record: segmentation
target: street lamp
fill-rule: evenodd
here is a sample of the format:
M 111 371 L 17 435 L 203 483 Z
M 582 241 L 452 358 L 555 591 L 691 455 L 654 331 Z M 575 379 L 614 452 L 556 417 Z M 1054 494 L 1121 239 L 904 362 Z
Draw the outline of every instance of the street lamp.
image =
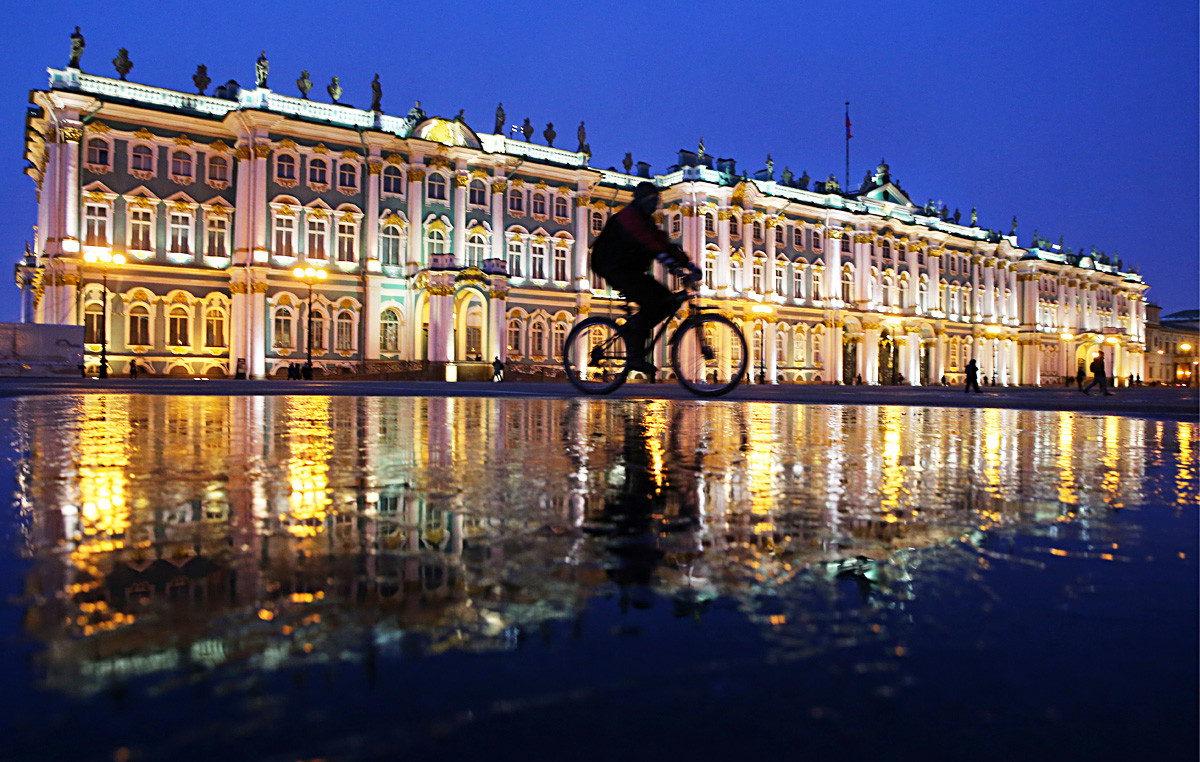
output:
M 108 265 L 123 265 L 127 261 L 123 255 L 104 250 L 96 252 L 92 251 L 86 253 L 84 257 L 86 262 L 99 265 L 102 272 L 103 293 L 101 323 L 101 342 L 100 365 L 98 374 L 100 379 L 106 379 L 108 375 L 107 348 L 107 304 L 108 300 L 107 279 Z
M 766 342 L 766 334 L 767 316 L 774 312 L 772 306 L 765 304 L 755 304 L 752 308 L 753 312 L 763 316 L 763 324 L 761 332 L 760 353 L 760 363 L 759 384 L 765 383 L 765 364 Z
M 898 381 L 898 339 L 897 335 L 899 326 L 904 322 L 900 317 L 891 316 L 886 318 L 885 322 L 889 325 L 892 342 L 892 374 L 891 385 L 897 385 Z
M 327 272 L 322 268 L 308 267 L 295 267 L 293 273 L 296 278 L 305 282 L 308 286 L 308 313 L 306 339 L 306 360 L 304 378 L 312 379 L 312 345 L 313 311 L 313 284 L 327 279 Z

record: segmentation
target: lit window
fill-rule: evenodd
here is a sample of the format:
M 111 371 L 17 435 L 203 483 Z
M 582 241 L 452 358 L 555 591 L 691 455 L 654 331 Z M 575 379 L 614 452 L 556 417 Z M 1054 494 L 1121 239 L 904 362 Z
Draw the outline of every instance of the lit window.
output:
M 523 214 L 523 193 L 518 189 L 514 189 L 509 192 L 509 211 L 513 214 Z
M 85 205 L 85 231 L 84 244 L 90 246 L 108 246 L 108 205 L 89 203 Z
M 130 228 L 129 249 L 139 251 L 152 251 L 152 243 L 153 213 L 148 209 L 135 208 L 130 211 Z
M 228 220 L 224 217 L 208 216 L 206 224 L 206 252 L 209 257 L 228 257 L 227 239 L 228 231 Z
M 150 342 L 149 330 L 150 324 L 150 316 L 148 308 L 142 305 L 136 305 L 129 311 L 129 327 L 127 344 L 135 346 L 148 346 Z
M 341 162 L 339 165 L 338 177 L 339 187 L 343 189 L 353 189 L 357 187 L 358 169 L 357 165 L 347 162 Z
M 350 312 L 343 311 L 337 315 L 335 326 L 335 346 L 338 351 L 350 351 L 353 347 L 353 318 Z
M 168 318 L 168 345 L 180 347 L 189 345 L 190 341 L 188 337 L 188 314 L 185 308 L 177 306 L 170 310 Z
M 214 156 L 209 159 L 208 164 L 208 180 L 215 182 L 228 182 L 228 162 L 225 158 L 218 156 Z
M 343 219 L 338 221 L 337 228 L 337 257 L 339 262 L 354 262 L 356 258 L 356 223 L 352 220 Z
M 292 257 L 295 253 L 295 218 L 290 216 L 276 216 L 275 221 L 275 242 L 274 253 L 279 256 Z
M 513 320 L 508 323 L 507 336 L 507 348 L 509 355 L 521 356 L 521 332 L 520 321 Z
M 280 349 L 287 349 L 293 347 L 292 332 L 292 323 L 293 317 L 291 311 L 286 308 L 279 308 L 275 311 L 274 320 L 274 324 L 273 347 Z
M 386 352 L 395 352 L 399 351 L 400 320 L 398 314 L 393 310 L 385 310 L 381 319 L 380 340 L 380 350 Z
M 316 217 L 310 214 L 307 219 L 307 243 L 306 254 L 307 258 L 322 260 L 327 259 L 326 248 L 326 243 L 328 235 L 328 225 L 326 219 Z
M 558 219 L 569 219 L 569 207 L 567 198 L 561 195 L 556 197 L 554 204 L 555 208 L 555 217 Z
M 536 323 L 531 327 L 530 334 L 530 352 L 531 356 L 540 358 L 545 356 L 545 326 L 541 323 Z
M 205 315 L 205 347 L 226 347 L 225 328 L 225 319 L 224 312 L 217 308 L 210 308 Z
M 567 329 L 564 323 L 558 322 L 553 325 L 551 339 L 551 347 L 552 357 L 557 358 L 562 357 Z
M 106 141 L 99 139 L 92 139 L 87 142 L 86 162 L 91 165 L 106 167 L 109 162 L 109 147 Z
M 185 254 L 190 253 L 190 227 L 191 219 L 190 215 L 180 212 L 171 212 L 169 217 L 168 244 L 168 252 Z
M 519 238 L 513 237 L 508 244 L 508 269 L 510 277 L 522 277 L 523 244 Z
M 469 266 L 481 267 L 485 252 L 486 240 L 484 236 L 478 233 L 474 233 L 469 236 L 467 244 L 467 260 L 466 264 Z

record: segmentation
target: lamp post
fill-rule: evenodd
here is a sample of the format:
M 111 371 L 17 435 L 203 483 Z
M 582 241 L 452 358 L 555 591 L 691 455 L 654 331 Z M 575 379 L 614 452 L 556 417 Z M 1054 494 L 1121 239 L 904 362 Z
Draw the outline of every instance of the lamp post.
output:
M 892 363 L 891 361 L 892 373 L 891 384 L 896 386 L 898 375 L 898 344 L 897 335 L 898 327 L 902 325 L 903 321 L 900 317 L 891 316 L 884 320 L 888 324 L 892 342 Z
M 998 352 L 997 337 L 1001 328 L 994 325 L 989 325 L 986 329 L 992 344 L 992 377 L 991 386 L 996 386 L 998 382 L 998 370 L 997 366 Z
M 313 317 L 313 284 L 327 279 L 327 272 L 322 268 L 308 267 L 296 267 L 293 271 L 294 276 L 308 285 L 308 312 L 306 338 L 306 360 L 304 378 L 312 379 L 312 339 Z
M 766 341 L 767 316 L 773 313 L 773 307 L 766 304 L 755 304 L 752 308 L 753 312 L 761 316 L 763 320 L 761 332 L 759 366 L 760 364 L 758 384 L 765 384 L 765 363 Z
M 107 348 L 107 304 L 108 300 L 107 279 L 108 266 L 113 265 L 123 265 L 127 259 L 122 255 L 105 250 L 97 252 L 87 252 L 84 257 L 86 262 L 99 265 L 102 273 L 103 290 L 101 324 L 100 328 L 101 334 L 101 342 L 100 364 L 98 374 L 100 379 L 106 379 L 108 375 Z

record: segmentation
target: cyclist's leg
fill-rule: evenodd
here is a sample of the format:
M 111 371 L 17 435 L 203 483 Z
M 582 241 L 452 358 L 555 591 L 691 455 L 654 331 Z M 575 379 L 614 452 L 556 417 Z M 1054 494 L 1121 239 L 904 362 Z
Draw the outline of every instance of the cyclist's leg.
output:
M 623 291 L 628 299 L 638 305 L 638 310 L 627 323 L 626 334 L 631 358 L 644 356 L 647 341 L 656 326 L 675 312 L 679 304 L 671 291 L 649 274 L 642 272 L 623 278 L 620 285 L 614 284 Z M 638 354 L 639 349 L 643 352 Z

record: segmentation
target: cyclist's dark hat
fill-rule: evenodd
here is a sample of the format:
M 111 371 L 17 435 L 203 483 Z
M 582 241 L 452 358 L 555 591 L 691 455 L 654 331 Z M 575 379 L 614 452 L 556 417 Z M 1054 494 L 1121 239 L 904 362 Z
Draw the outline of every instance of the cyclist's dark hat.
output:
M 643 181 L 636 186 L 633 193 L 633 200 L 637 201 L 650 196 L 657 196 L 659 192 L 658 188 L 652 182 Z

